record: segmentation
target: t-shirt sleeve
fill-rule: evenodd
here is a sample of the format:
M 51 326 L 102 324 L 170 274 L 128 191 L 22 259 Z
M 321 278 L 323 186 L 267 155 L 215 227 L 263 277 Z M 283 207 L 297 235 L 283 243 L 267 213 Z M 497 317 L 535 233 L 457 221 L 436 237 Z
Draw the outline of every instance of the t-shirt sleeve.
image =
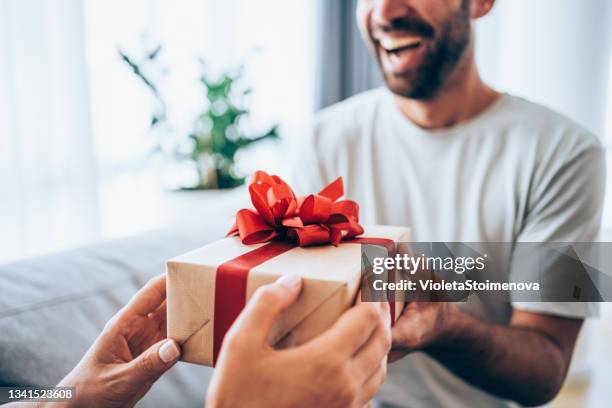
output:
M 540 165 L 540 171 L 534 179 L 529 194 L 531 198 L 527 204 L 528 209 L 520 231 L 517 237 L 517 243 L 538 246 L 534 243 L 582 243 L 595 241 L 598 237 L 600 227 L 605 187 L 605 161 L 604 150 L 595 136 L 582 136 L 563 146 L 558 147 L 555 154 L 543 159 Z M 513 306 L 517 309 L 533 311 L 549 314 L 576 318 L 594 316 L 598 315 L 598 304 L 591 302 L 524 302 L 514 301 Z M 540 281 L 547 282 L 562 278 L 554 262 L 545 262 L 549 267 L 540 267 L 538 272 Z M 511 277 L 523 274 L 513 262 Z

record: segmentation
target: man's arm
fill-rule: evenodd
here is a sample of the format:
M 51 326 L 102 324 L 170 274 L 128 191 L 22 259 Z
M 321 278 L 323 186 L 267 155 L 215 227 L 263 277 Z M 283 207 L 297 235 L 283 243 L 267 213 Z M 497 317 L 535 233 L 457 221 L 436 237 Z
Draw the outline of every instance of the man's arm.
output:
M 509 326 L 485 323 L 461 311 L 452 303 L 415 303 L 409 305 L 393 328 L 394 343 L 391 361 L 411 351 L 423 351 L 444 365 L 462 379 L 489 393 L 530 406 L 544 404 L 555 397 L 564 382 L 576 340 L 583 320 L 558 317 L 514 309 Z

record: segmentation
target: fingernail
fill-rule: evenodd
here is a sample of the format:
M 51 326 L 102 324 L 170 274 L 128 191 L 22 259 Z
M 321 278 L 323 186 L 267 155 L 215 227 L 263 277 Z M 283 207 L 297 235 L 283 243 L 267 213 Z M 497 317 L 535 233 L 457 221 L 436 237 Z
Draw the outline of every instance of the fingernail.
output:
M 158 352 L 160 358 L 163 362 L 168 363 L 178 359 L 179 355 L 180 355 L 180 351 L 176 343 L 172 340 L 168 340 L 161 346 Z
M 293 273 L 288 274 L 284 275 L 277 280 L 278 283 L 288 288 L 289 289 L 293 289 L 299 286 L 301 282 L 301 277 Z

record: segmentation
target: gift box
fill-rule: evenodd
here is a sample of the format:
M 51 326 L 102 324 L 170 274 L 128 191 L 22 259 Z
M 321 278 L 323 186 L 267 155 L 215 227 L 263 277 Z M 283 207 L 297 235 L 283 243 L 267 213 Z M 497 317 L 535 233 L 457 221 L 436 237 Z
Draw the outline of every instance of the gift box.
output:
M 258 172 L 248 188 L 255 210 L 247 209 L 239 211 L 229 237 L 169 260 L 167 264 L 167 319 L 168 337 L 175 339 L 182 347 L 182 360 L 214 367 L 226 332 L 259 286 L 273 282 L 284 274 L 295 273 L 303 278 L 303 288 L 298 300 L 279 317 L 270 335 L 269 342 L 277 347 L 289 347 L 303 344 L 326 330 L 355 302 L 363 277 L 362 244 L 376 245 L 390 256 L 396 242 L 409 242 L 409 230 L 403 227 L 381 226 L 361 226 L 358 221 L 358 204 L 348 200 L 338 201 L 342 194 L 342 179 L 337 180 L 317 194 L 302 198 L 296 197 L 287 184 L 277 177 Z M 403 302 L 390 302 L 392 318 L 397 319 L 403 307 Z

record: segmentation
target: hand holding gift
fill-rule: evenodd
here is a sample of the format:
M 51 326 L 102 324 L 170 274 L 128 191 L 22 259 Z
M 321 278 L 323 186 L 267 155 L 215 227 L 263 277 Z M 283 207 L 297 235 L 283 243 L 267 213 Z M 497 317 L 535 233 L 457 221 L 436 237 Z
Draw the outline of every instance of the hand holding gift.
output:
M 373 398 L 386 376 L 386 356 L 390 346 L 390 320 L 388 303 L 383 302 L 361 303 L 343 315 L 329 330 L 302 346 L 285 350 L 275 350 L 267 344 L 268 335 L 279 315 L 298 299 L 303 281 L 296 275 L 284 275 L 275 283 L 259 288 L 226 336 L 208 392 L 206 406 L 293 407 L 311 407 L 316 405 L 328 407 L 362 407 Z
M 439 346 L 441 342 L 452 341 L 455 334 L 453 331 L 454 327 L 453 323 L 458 321 L 462 317 L 456 305 L 446 302 L 409 302 L 401 315 L 392 329 L 393 341 L 393 348 L 389 356 L 389 361 L 394 362 L 415 351 L 421 351 L 426 348 Z
M 180 349 L 175 341 L 166 338 L 166 293 L 165 276 L 161 275 L 153 279 L 130 300 L 105 326 L 102 332 L 75 368 L 59 383 L 57 387 L 75 387 L 75 397 L 67 402 L 32 403 L 31 406 L 92 407 L 133 407 L 159 378 L 179 360 Z M 21 403 L 15 403 L 18 407 L 28 406 Z

